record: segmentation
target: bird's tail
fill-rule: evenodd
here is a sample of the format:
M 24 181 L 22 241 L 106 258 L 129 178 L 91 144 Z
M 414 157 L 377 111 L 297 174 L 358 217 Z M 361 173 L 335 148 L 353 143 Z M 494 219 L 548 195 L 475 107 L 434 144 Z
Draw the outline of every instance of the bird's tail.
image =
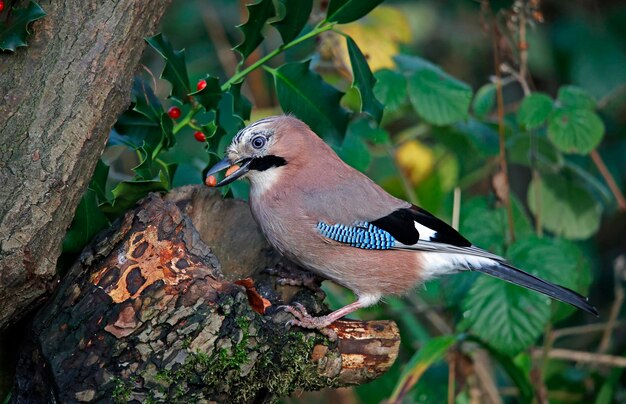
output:
M 588 303 L 588 298 L 581 295 L 567 288 L 548 282 L 507 264 L 503 262 L 498 262 L 494 261 L 493 265 L 473 266 L 471 269 L 503 280 L 511 283 L 525 287 L 544 294 L 554 299 L 564 302 L 581 309 L 598 317 L 598 313 L 595 307 Z

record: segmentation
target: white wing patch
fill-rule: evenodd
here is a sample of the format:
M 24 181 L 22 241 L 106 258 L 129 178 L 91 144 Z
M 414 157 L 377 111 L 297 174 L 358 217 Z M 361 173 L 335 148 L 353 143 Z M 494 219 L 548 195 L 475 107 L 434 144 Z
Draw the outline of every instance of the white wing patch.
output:
M 436 231 L 428 227 L 427 227 L 416 221 L 414 221 L 414 223 L 415 227 L 419 234 L 419 239 L 422 240 L 431 240 L 435 238 L 437 233 Z

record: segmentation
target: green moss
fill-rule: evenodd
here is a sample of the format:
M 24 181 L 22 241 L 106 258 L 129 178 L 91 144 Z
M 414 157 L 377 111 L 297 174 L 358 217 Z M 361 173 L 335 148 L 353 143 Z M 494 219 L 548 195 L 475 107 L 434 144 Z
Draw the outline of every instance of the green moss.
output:
M 170 370 L 157 372 L 156 378 L 168 384 L 164 394 L 170 398 L 188 398 L 191 391 L 201 393 L 201 398 L 219 401 L 236 398 L 236 402 L 248 402 L 253 400 L 260 391 L 267 391 L 275 397 L 283 397 L 300 388 L 314 390 L 335 385 L 333 379 L 320 377 L 316 365 L 310 362 L 311 351 L 316 344 L 328 344 L 327 340 L 319 334 L 290 331 L 258 321 L 253 322 L 257 330 L 253 338 L 250 334 L 250 328 L 257 313 L 252 312 L 247 304 L 234 304 L 225 310 L 227 317 L 222 328 L 220 338 L 231 338 L 231 346 L 217 349 L 210 355 L 205 352 L 196 351 L 189 354 L 185 363 Z
M 112 392 L 112 396 L 113 402 L 118 403 L 124 403 L 128 402 L 132 392 L 133 387 L 137 378 L 131 376 L 130 380 L 126 381 L 121 378 L 117 377 L 113 377 L 111 381 L 115 384 Z

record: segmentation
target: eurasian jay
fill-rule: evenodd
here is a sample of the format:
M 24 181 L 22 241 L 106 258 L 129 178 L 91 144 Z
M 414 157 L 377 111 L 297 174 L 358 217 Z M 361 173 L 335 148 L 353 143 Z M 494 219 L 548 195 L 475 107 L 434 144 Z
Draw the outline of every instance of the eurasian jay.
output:
M 274 116 L 257 121 L 238 132 L 227 149 L 225 158 L 208 170 L 207 177 L 228 168 L 227 176 L 215 186 L 223 186 L 243 177 L 250 181 L 249 203 L 254 217 L 269 242 L 284 256 L 314 273 L 352 290 L 359 300 L 324 316 L 311 317 L 301 305 L 287 308 L 296 318 L 291 324 L 307 328 L 323 328 L 355 310 L 376 304 L 383 296 L 403 294 L 431 278 L 464 270 L 478 271 L 539 292 L 597 315 L 596 309 L 588 303 L 588 299 L 569 289 L 550 283 L 514 267 L 503 258 L 475 246 L 451 227 L 425 210 L 390 195 L 365 175 L 349 166 L 303 122 L 291 116 Z

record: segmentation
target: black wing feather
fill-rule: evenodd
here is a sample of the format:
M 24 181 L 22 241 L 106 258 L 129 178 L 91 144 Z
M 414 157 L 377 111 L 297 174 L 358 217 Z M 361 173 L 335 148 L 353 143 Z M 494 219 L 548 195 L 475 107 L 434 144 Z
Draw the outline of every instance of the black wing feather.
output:
M 391 234 L 396 240 L 406 245 L 412 245 L 418 243 L 420 236 L 419 232 L 415 226 L 415 221 L 426 227 L 433 230 L 436 234 L 429 240 L 435 242 L 447 244 L 459 247 L 469 247 L 473 245 L 460 234 L 450 226 L 427 211 L 412 204 L 411 208 L 405 208 L 399 209 L 384 217 L 370 222 L 375 226 L 384 230 Z

